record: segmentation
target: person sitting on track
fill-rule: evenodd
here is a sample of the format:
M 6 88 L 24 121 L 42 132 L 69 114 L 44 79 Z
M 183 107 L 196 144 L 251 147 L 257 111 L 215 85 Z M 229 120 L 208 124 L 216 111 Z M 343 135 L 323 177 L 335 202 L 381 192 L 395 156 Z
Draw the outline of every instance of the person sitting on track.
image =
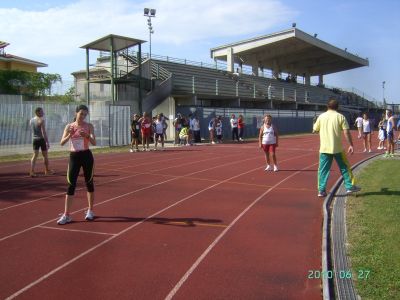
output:
M 86 212 L 85 219 L 89 221 L 94 220 L 93 206 L 94 200 L 94 185 L 93 181 L 94 171 L 94 159 L 92 153 L 89 149 L 89 144 L 96 145 L 96 140 L 93 125 L 84 121 L 88 113 L 88 108 L 84 105 L 79 105 L 76 109 L 76 114 L 75 121 L 66 126 L 60 143 L 62 146 L 70 140 L 70 156 L 67 175 L 68 187 L 65 202 L 65 208 L 64 213 L 57 222 L 57 224 L 62 225 L 69 223 L 72 221 L 70 214 L 73 196 L 75 192 L 76 184 L 80 169 L 82 166 L 87 190 L 88 209 Z
M 190 146 L 189 137 L 190 137 L 189 132 L 189 128 L 188 126 L 184 126 L 181 130 L 179 134 L 179 139 L 185 144 L 183 145 Z
M 54 174 L 54 171 L 49 169 L 48 150 L 50 147 L 47 136 L 45 126 L 44 113 L 43 108 L 39 107 L 35 109 L 35 117 L 30 120 L 30 125 L 32 129 L 33 151 L 34 151 L 33 155 L 31 159 L 31 166 L 29 174 L 30 177 L 36 177 L 37 175 L 34 170 L 39 152 L 39 148 L 41 149 L 42 155 L 44 159 L 45 171 L 45 175 L 50 175 Z

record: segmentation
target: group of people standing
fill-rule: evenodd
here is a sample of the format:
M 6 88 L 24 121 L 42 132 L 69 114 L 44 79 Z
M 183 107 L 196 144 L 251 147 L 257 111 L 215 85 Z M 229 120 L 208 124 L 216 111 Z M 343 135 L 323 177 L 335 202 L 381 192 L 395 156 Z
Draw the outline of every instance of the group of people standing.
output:
M 130 152 L 138 152 L 140 141 L 143 146 L 143 151 L 150 151 L 150 147 L 149 144 L 153 138 L 155 146 L 154 150 L 158 150 L 158 144 L 161 143 L 161 150 L 164 150 L 164 143 L 167 137 L 166 132 L 168 125 L 166 121 L 169 120 L 163 113 L 161 113 L 151 119 L 149 114 L 145 111 L 141 117 L 137 114 L 133 115 L 130 126 L 131 138 L 131 143 Z
M 209 139 L 211 144 L 222 143 L 223 137 L 223 125 L 222 116 L 216 116 L 210 120 L 208 126 L 209 135 Z M 237 119 L 235 114 L 231 114 L 230 122 L 231 134 L 232 141 L 242 142 L 244 133 L 245 124 L 243 115 L 239 115 Z
M 400 119 L 396 125 L 392 110 L 386 110 L 378 124 L 378 145 L 377 150 L 386 150 L 384 157 L 393 157 L 394 155 L 395 141 L 394 130 L 400 130 Z M 364 152 L 372 152 L 372 147 L 371 136 L 374 130 L 374 125 L 372 121 L 369 117 L 368 113 L 362 113 L 355 121 L 355 125 L 358 130 L 358 138 L 363 140 Z

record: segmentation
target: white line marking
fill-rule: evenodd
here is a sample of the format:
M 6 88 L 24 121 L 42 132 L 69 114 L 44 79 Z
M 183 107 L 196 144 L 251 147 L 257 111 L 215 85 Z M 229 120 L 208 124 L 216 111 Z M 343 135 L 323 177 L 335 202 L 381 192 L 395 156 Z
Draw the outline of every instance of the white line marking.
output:
M 248 171 L 234 176 L 219 182 L 215 184 L 203 189 L 172 204 L 164 208 L 149 216 L 141 221 L 130 226 L 100 243 L 85 251 L 79 255 L 66 262 L 60 266 L 54 269 L 48 273 L 34 281 L 18 291 L 6 298 L 6 300 L 10 300 L 20 295 L 34 286 L 40 283 L 45 280 L 49 277 L 61 270 L 100 247 L 118 237 L 128 231 L 138 226 L 146 221 L 183 202 L 203 192 L 213 188 L 221 184 L 229 181 L 240 176 L 247 174 L 256 170 L 264 168 L 265 167 L 258 167 Z M 283 161 L 293 160 L 291 159 L 297 159 L 302 156 L 294 157 Z M 250 159 L 241 160 L 240 162 L 251 160 L 257 158 L 252 158 Z M 206 171 L 207 170 L 194 172 L 193 174 Z M 223 164 L 226 165 L 233 164 L 238 162 L 234 162 L 232 163 Z M 295 175 L 293 174 L 285 179 L 287 179 Z M 225 231 L 231 227 L 227 227 Z M 209 169 L 216 168 L 214 167 Z M 181 177 L 188 176 L 186 175 Z M 298 171 L 296 174 L 300 172 Z M 271 190 L 272 188 L 268 189 Z
M 110 233 L 98 232 L 92 231 L 80 230 L 74 229 L 70 229 L 63 227 L 64 228 L 58 227 L 54 227 L 46 226 L 40 225 L 42 226 L 37 226 L 37 228 L 49 229 L 58 230 L 73 232 L 88 233 L 95 234 L 106 235 L 110 235 L 112 236 L 117 234 Z
M 236 161 L 220 165 L 194 172 L 188 174 L 173 178 L 145 187 L 114 197 L 97 203 L 94 205 L 95 207 L 101 205 L 128 195 L 148 189 L 168 182 L 189 176 L 199 173 L 204 172 L 221 167 L 229 165 L 238 163 L 249 160 L 258 159 L 256 158 L 249 158 L 249 159 L 238 161 Z M 30 230 L 35 228 L 57 220 L 57 218 L 56 218 L 44 222 L 40 224 L 30 227 L 15 233 L 4 237 L 0 239 L 0 243 L 1 242 L 7 239 L 23 233 Z M 83 208 L 70 213 L 73 214 L 86 210 L 86 208 Z M 127 178 L 131 177 L 132 176 L 128 176 Z
M 116 182 L 133 177 L 141 175 L 157 175 L 158 172 L 161 171 L 176 167 L 185 166 L 201 162 L 213 160 L 221 158 L 222 157 L 212 157 L 214 158 L 210 158 L 202 160 L 195 161 L 178 165 L 171 166 L 165 168 L 157 169 L 153 171 L 142 173 L 135 172 L 135 174 L 107 181 L 96 184 L 96 186 L 99 186 L 107 184 L 114 182 Z M 9 206 L 2 208 L 0 208 L 0 212 L 3 211 L 13 208 L 36 202 L 42 200 L 62 195 L 65 195 L 65 192 L 60 192 L 62 193 L 58 193 L 43 197 L 17 204 Z M 82 187 L 75 189 L 79 191 L 86 188 Z M 103 174 L 108 174 L 106 173 L 100 173 L 100 175 Z M 236 155 L 228 155 L 231 156 L 238 156 Z
M 199 265 L 217 244 L 225 235 L 242 217 L 244 215 L 256 204 L 266 195 L 272 191 L 275 188 L 292 177 L 300 173 L 302 171 L 297 171 L 279 182 L 270 188 L 265 192 L 258 197 L 238 215 L 221 233 L 209 246 L 200 256 L 179 281 L 166 297 L 165 300 L 169 300 L 172 299 L 182 286 L 189 277 Z M 313 164 L 301 170 L 303 170 L 313 166 L 318 163 Z

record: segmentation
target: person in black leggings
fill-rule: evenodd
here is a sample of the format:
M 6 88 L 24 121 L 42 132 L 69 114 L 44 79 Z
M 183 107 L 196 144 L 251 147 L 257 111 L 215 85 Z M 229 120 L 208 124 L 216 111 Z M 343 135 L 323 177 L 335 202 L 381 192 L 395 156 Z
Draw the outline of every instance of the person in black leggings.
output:
M 70 157 L 67 175 L 68 187 L 65 202 L 65 208 L 64 213 L 57 222 L 60 226 L 71 222 L 72 220 L 70 213 L 72 199 L 75 192 L 76 184 L 80 169 L 83 169 L 85 181 L 87 189 L 88 209 L 86 213 L 85 219 L 89 221 L 94 219 L 93 207 L 94 199 L 94 186 L 93 182 L 94 166 L 94 159 L 92 153 L 89 149 L 89 144 L 96 145 L 96 142 L 93 125 L 84 121 L 88 113 L 88 108 L 84 105 L 77 106 L 75 121 L 69 124 L 65 127 L 64 133 L 60 143 L 62 146 L 70 140 Z

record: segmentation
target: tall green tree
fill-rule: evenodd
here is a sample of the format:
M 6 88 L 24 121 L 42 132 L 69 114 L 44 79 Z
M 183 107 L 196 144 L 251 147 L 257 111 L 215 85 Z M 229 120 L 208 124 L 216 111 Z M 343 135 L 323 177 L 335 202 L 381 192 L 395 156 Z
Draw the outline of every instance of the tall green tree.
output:
M 22 71 L 14 70 L 0 70 L 0 94 L 19 94 L 33 96 L 41 96 L 50 95 L 51 91 L 52 85 L 58 82 L 62 82 L 61 75 L 57 74 L 42 73 L 40 72 L 34 73 Z

